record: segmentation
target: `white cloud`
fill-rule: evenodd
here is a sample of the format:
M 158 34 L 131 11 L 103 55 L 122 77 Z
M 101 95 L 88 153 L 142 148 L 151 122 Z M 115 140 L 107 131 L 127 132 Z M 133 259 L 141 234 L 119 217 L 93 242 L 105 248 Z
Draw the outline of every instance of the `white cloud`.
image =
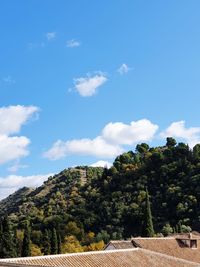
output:
M 42 185 L 43 182 L 49 178 L 47 177 L 54 175 L 50 173 L 51 174 L 47 174 L 41 175 L 43 174 L 28 176 L 24 176 L 10 175 L 6 177 L 0 177 L 0 199 L 2 199 L 13 193 L 17 190 L 25 186 L 28 187 L 37 187 L 41 185 Z
M 118 147 L 120 146 L 110 144 L 105 141 L 102 137 L 99 136 L 94 139 L 82 139 L 67 141 L 66 142 L 59 140 L 54 143 L 51 149 L 44 153 L 44 157 L 45 157 L 51 160 L 55 160 L 66 157 L 66 156 L 71 155 L 85 155 L 99 157 L 111 158 L 123 152 L 122 148 Z
M 0 108 L 0 164 L 3 164 L 9 161 L 16 160 L 20 159 L 20 158 L 29 155 L 28 146 L 31 142 L 27 137 L 23 136 L 9 136 L 20 132 L 22 126 L 35 114 L 40 110 L 36 107 L 32 106 L 27 107 L 18 105 L 19 106 L 14 106 L 4 107 Z
M 114 143 L 120 145 L 131 145 L 138 142 L 145 141 L 149 141 L 153 138 L 155 134 L 158 129 L 158 125 L 151 123 L 149 120 L 145 119 L 141 119 L 143 120 L 133 121 L 129 124 L 125 124 L 121 122 L 112 123 L 112 122 L 106 125 L 103 130 L 102 133 L 103 138 L 109 142 Z
M 86 77 L 82 77 L 74 79 L 75 87 L 75 88 L 79 93 L 81 96 L 86 97 L 94 95 L 96 92 L 98 87 L 102 86 L 108 79 L 107 78 L 104 74 L 100 73 L 97 74 L 91 77 L 90 76 Z
M 72 48 L 79 47 L 80 46 L 80 42 L 76 40 L 72 39 L 70 41 L 69 39 L 66 43 L 67 47 Z
M 0 135 L 8 135 L 12 134 L 17 133 L 21 130 L 22 125 L 26 123 L 28 119 L 39 111 L 39 108 L 34 106 L 30 106 L 24 107 L 26 106 L 16 105 L 18 106 L 1 107 L 0 110 Z
M 105 167 L 110 168 L 112 165 L 113 164 L 107 161 L 99 160 L 101 161 L 98 161 L 90 165 L 92 167 L 103 167 L 104 168 Z
M 171 137 L 184 139 L 189 145 L 191 147 L 193 147 L 195 144 L 200 143 L 200 127 L 192 127 L 186 128 L 185 125 L 185 121 L 177 121 L 179 122 L 174 122 L 164 131 L 159 135 L 162 137 Z
M 121 123 L 110 123 L 105 126 L 102 132 L 102 135 L 95 137 L 97 138 L 92 139 L 84 138 L 86 139 L 81 139 L 65 141 L 57 140 L 52 146 L 43 156 L 51 160 L 57 160 L 64 157 L 72 155 L 94 156 L 98 158 L 112 158 L 120 154 L 124 151 L 123 145 L 131 145 L 137 142 L 143 141 L 147 141 L 151 140 L 154 136 L 158 128 L 158 126 L 145 119 L 136 122 L 132 122 L 128 125 Z
M 46 32 L 46 37 L 48 41 L 50 41 L 56 38 L 56 32 L 48 32 L 47 34 Z
M 122 75 L 127 73 L 133 68 L 129 68 L 127 64 L 123 63 L 119 68 L 117 71 Z
M 28 146 L 30 144 L 30 140 L 27 138 L 23 136 L 18 137 L 18 136 L 11 137 L 4 135 L 0 135 L 0 164 L 3 164 L 9 161 L 23 157 L 29 155 Z

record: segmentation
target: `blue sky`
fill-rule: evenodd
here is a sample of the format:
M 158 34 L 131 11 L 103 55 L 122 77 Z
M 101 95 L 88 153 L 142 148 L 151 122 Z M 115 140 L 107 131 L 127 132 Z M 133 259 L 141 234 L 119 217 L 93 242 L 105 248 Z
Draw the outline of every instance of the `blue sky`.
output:
M 2 0 L 0 11 L 0 93 L 0 199 L 24 185 L 37 186 L 50 174 L 58 172 L 67 167 L 77 165 L 90 165 L 99 161 L 112 162 L 118 153 L 135 148 L 136 143 L 146 142 L 152 145 L 164 144 L 166 135 L 173 136 L 178 140 L 187 142 L 191 147 L 200 140 L 199 102 L 200 94 L 200 30 L 199 1 L 173 0 L 166 1 L 128 0 L 92 1 L 34 0 Z

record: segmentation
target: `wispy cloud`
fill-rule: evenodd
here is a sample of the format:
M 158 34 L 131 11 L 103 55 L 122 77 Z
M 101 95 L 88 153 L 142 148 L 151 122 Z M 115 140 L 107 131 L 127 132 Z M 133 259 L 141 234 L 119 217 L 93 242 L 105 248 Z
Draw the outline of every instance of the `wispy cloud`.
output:
M 79 41 L 72 39 L 70 41 L 69 39 L 66 43 L 66 46 L 69 48 L 75 48 L 80 46 L 81 44 Z
M 121 74 L 119 75 L 123 75 L 129 72 L 132 68 L 128 67 L 128 65 L 124 63 L 118 68 L 118 70 L 117 71 Z
M 38 49 L 41 48 L 45 48 L 47 45 L 47 43 L 56 39 L 57 33 L 55 32 L 47 32 L 45 35 L 45 40 L 43 37 L 43 40 L 34 42 L 29 42 L 28 44 L 28 48 L 31 50 L 38 48 Z
M 31 50 L 37 48 L 44 48 L 45 46 L 45 42 L 32 42 L 28 43 L 28 48 Z
M 57 32 L 48 32 L 47 34 L 46 32 L 46 37 L 48 41 L 54 40 L 55 39 L 57 34 L 55 33 Z
M 7 76 L 3 78 L 2 77 L 2 82 L 5 84 L 10 85 L 14 84 L 17 82 L 9 75 Z
M 18 170 L 28 168 L 28 165 L 24 165 L 19 163 L 19 159 L 17 162 L 7 169 L 8 171 L 12 173 L 16 173 Z
M 75 88 L 81 96 L 86 97 L 88 97 L 94 95 L 99 87 L 103 85 L 108 79 L 105 74 L 104 74 L 100 72 L 92 76 L 89 74 L 85 77 L 75 78 L 74 80 Z

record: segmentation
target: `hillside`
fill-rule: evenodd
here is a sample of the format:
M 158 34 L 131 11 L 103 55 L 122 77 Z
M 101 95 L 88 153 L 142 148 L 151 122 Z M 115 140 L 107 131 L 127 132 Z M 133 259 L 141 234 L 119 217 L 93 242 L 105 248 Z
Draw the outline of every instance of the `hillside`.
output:
M 169 233 L 187 231 L 191 229 L 199 231 L 200 225 L 200 145 L 196 145 L 192 150 L 184 143 L 177 144 L 174 139 L 168 137 L 166 145 L 159 147 L 150 147 L 146 144 L 137 145 L 135 152 L 130 151 L 117 157 L 110 169 L 87 167 L 80 167 L 67 169 L 49 179 L 40 187 L 34 190 L 25 188 L 20 190 L 5 200 L 0 202 L 0 215 L 9 214 L 13 224 L 19 229 L 23 229 L 27 217 L 31 223 L 32 232 L 37 232 L 40 237 L 45 229 L 51 229 L 55 228 L 61 237 L 63 243 L 65 237 L 74 236 L 82 245 L 91 243 L 86 237 L 88 233 L 93 232 L 93 241 L 98 242 L 102 240 L 106 242 L 111 239 L 121 239 L 144 234 L 145 217 L 146 189 L 149 193 L 153 218 L 154 229 L 156 233 L 171 234 Z M 40 246 L 38 239 L 35 243 Z M 31 239 L 35 240 L 34 234 Z
M 25 200 L 26 202 L 26 197 L 32 192 L 35 190 L 32 188 L 24 187 L 18 190 L 17 191 L 6 198 L 0 201 L 0 216 L 8 213 L 9 214 L 13 212 L 17 212 L 18 208 Z
M 78 189 L 84 188 L 86 186 L 91 182 L 91 179 L 97 179 L 101 176 L 103 172 L 103 168 L 99 167 L 83 167 L 79 167 L 66 169 L 54 176 L 49 177 L 47 181 L 45 181 L 43 185 L 35 189 L 25 187 L 20 189 L 6 198 L 0 202 L 0 216 L 4 216 L 5 214 L 21 216 L 27 216 L 28 213 L 32 217 L 43 210 L 44 214 L 48 216 L 59 214 L 59 210 L 63 211 L 71 206 L 70 204 L 75 196 Z M 48 205 L 48 210 L 45 209 Z

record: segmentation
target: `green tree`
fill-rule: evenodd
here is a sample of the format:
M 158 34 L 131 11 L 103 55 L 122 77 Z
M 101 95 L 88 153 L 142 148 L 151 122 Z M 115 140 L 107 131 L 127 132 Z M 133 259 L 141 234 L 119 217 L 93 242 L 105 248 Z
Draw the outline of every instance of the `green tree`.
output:
M 58 242 L 57 233 L 55 228 L 54 227 L 52 231 L 51 244 L 51 254 L 57 254 L 58 252 Z
M 14 246 L 16 257 L 20 256 L 19 249 L 19 245 L 17 237 L 17 231 L 16 227 L 13 231 L 13 240 Z
M 153 237 L 154 235 L 154 229 L 153 225 L 151 209 L 150 205 L 149 194 L 147 188 L 146 191 L 146 199 L 145 203 L 144 220 L 144 224 L 143 235 L 147 237 Z
M 199 160 L 200 158 L 200 144 L 198 144 L 194 146 L 193 149 L 193 155 L 195 160 Z
M 166 146 L 169 147 L 173 147 L 177 144 L 175 139 L 171 137 L 167 137 L 166 141 L 167 139 Z
M 31 255 L 31 249 L 30 234 L 30 228 L 29 223 L 27 220 L 26 225 L 24 230 L 24 234 L 22 246 L 22 257 L 32 256 Z
M 136 151 L 142 154 L 148 151 L 149 149 L 149 145 L 145 143 L 141 143 L 143 144 L 138 144 L 136 147 Z
M 58 252 L 56 253 L 61 254 L 61 238 L 60 234 L 57 235 L 58 243 Z
M 161 231 L 164 236 L 167 236 L 173 233 L 173 229 L 168 222 L 167 224 L 163 226 L 162 231 Z
M 82 233 L 81 229 L 77 226 L 76 222 L 74 222 L 70 221 L 70 223 L 69 221 L 65 228 L 65 231 L 66 235 L 69 235 L 67 236 L 71 235 L 76 236 L 79 240 L 81 237 Z
M 47 255 L 51 254 L 51 240 L 49 235 L 49 231 L 46 229 L 45 229 L 43 237 L 43 243 L 42 241 L 43 245 L 42 243 L 43 247 L 42 252 L 45 254 L 43 255 Z
M 8 216 L 7 216 L 3 218 L 0 228 L 1 242 L 0 257 L 5 258 L 9 258 L 16 257 L 16 247 L 14 243 L 13 236 L 14 236 L 13 232 L 11 228 L 10 220 L 9 220 Z

